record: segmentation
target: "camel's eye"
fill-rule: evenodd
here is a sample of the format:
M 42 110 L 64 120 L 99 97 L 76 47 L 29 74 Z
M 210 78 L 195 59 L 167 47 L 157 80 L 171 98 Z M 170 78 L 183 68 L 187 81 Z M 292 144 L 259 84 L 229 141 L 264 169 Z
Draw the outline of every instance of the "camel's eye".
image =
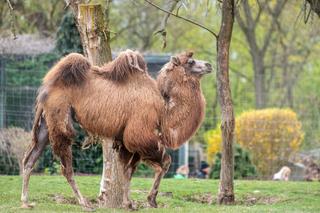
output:
M 191 59 L 188 59 L 187 63 L 190 65 L 194 65 L 195 64 L 195 60 L 190 58 Z

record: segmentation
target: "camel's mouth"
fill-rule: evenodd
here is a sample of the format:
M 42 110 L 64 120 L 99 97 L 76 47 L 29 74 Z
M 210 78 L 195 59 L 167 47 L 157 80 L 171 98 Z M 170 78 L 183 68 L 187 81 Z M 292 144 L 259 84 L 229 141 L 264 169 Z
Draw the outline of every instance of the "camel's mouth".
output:
M 192 58 L 192 64 L 190 65 L 191 67 L 189 68 L 191 72 L 191 73 L 198 74 L 202 75 L 211 73 L 213 71 L 212 66 L 211 64 L 205 61 L 197 60 L 193 60 Z
M 212 65 L 209 63 L 205 63 L 205 68 L 202 73 L 203 74 L 208 74 L 212 72 L 213 70 Z
M 208 68 L 205 72 L 205 74 L 208 74 L 212 72 L 213 70 L 211 64 L 208 64 L 211 66 L 209 67 Z

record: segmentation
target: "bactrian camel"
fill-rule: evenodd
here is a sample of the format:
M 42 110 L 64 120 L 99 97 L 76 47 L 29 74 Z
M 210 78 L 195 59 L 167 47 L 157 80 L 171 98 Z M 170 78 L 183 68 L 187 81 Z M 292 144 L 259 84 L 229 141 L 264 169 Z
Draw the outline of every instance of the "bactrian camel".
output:
M 30 175 L 34 165 L 47 144 L 51 144 L 54 154 L 61 160 L 61 170 L 71 187 L 77 199 L 84 209 L 91 208 L 90 203 L 82 196 L 75 182 L 72 164 L 72 153 L 71 146 L 75 133 L 72 123 L 76 120 L 88 133 L 105 138 L 111 138 L 122 143 L 119 153 L 122 162 L 126 167 L 124 175 L 129 181 L 139 161 L 143 161 L 155 169 L 155 179 L 151 190 L 148 196 L 148 202 L 153 207 L 157 207 L 156 198 L 161 179 L 167 171 L 171 162 L 171 157 L 166 152 L 166 148 L 177 149 L 194 134 L 202 121 L 204 116 L 205 101 L 200 86 L 200 78 L 205 74 L 212 71 L 210 63 L 193 59 L 191 52 L 181 54 L 174 57 L 162 68 L 156 81 L 149 76 L 144 58 L 137 52 L 128 50 L 123 52 L 113 61 L 101 67 L 92 66 L 84 56 L 74 53 L 70 54 L 63 58 L 47 73 L 39 90 L 36 102 L 35 118 L 32 132 L 33 136 L 32 144 L 25 154 L 23 166 L 22 206 L 26 208 L 30 207 L 28 200 L 28 188 Z M 129 185 L 125 184 L 124 189 L 123 206 L 128 207 L 132 206 L 129 197 Z

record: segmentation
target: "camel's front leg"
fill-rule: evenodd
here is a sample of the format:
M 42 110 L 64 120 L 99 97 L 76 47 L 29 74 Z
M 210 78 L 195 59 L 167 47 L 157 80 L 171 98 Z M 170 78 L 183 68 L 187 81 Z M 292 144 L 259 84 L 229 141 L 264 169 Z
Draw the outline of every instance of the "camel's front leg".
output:
M 156 199 L 158 193 L 160 182 L 163 176 L 165 175 L 169 168 L 171 163 L 171 158 L 169 154 L 165 153 L 161 161 L 160 162 L 148 160 L 145 161 L 151 166 L 152 166 L 155 171 L 155 176 L 153 185 L 147 199 L 148 199 L 148 203 L 149 203 L 151 207 L 157 208 L 157 204 Z

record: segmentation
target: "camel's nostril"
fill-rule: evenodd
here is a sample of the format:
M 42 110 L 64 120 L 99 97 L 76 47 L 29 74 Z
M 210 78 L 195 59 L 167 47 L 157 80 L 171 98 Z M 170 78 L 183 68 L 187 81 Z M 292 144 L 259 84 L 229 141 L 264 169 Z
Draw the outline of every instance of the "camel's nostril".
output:
M 212 68 L 212 65 L 209 63 L 205 63 L 206 67 L 211 68 Z

